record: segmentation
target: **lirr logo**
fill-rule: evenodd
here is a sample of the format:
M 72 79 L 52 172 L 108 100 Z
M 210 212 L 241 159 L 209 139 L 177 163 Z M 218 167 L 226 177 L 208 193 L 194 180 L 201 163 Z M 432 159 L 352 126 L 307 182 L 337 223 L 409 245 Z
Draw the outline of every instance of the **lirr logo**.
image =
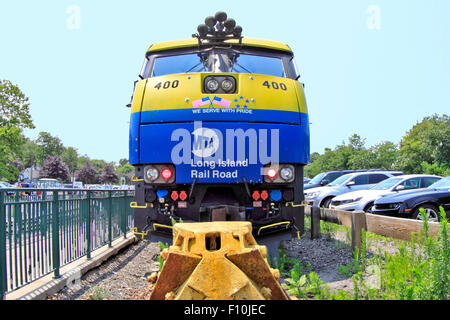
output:
M 214 130 L 207 128 L 198 128 L 192 132 L 193 136 L 192 153 L 196 156 L 200 158 L 208 158 L 214 155 L 218 150 L 220 146 L 220 139 L 218 134 Z
M 203 127 L 201 122 L 195 122 L 193 132 L 182 128 L 172 131 L 171 140 L 178 143 L 172 148 L 171 157 L 172 162 L 176 165 L 183 164 L 192 164 L 193 162 L 209 160 L 220 164 L 226 161 L 238 161 L 250 164 L 256 164 L 279 163 L 279 129 L 259 129 L 249 128 L 245 130 L 238 128 L 229 128 L 222 130 Z

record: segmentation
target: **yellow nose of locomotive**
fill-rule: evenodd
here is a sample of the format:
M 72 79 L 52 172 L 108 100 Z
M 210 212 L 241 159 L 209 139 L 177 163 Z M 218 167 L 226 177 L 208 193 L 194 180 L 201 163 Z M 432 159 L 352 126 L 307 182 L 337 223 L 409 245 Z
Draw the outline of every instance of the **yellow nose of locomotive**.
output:
M 186 300 L 263 300 L 267 299 L 284 300 L 289 299 L 278 282 L 279 276 L 279 271 L 270 268 L 266 258 L 266 246 L 258 246 L 252 235 L 250 222 L 211 222 L 207 223 L 183 223 L 174 225 L 173 240 L 174 245 L 161 254 L 165 262 L 150 299 L 161 300 L 165 299 Z

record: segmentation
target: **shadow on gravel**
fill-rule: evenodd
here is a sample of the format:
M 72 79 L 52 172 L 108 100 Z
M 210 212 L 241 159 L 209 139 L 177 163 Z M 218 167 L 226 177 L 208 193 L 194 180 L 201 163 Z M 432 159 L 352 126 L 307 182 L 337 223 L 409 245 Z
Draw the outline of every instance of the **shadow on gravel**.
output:
M 152 243 L 149 241 L 145 241 L 143 245 L 139 248 L 135 250 L 135 251 L 112 270 L 102 274 L 96 279 L 88 284 L 90 285 L 83 285 L 78 291 L 73 291 L 70 295 L 73 300 L 78 298 L 85 294 L 88 290 L 96 285 L 102 281 L 114 275 L 118 271 L 124 267 L 130 262 L 145 249 Z M 130 247 L 121 249 L 117 254 L 101 264 L 101 265 L 93 269 L 92 269 L 81 278 L 82 279 L 86 278 L 90 273 L 105 265 L 109 263 L 120 254 L 122 254 L 127 251 L 132 249 L 132 246 L 139 245 L 143 240 L 142 240 L 134 244 Z

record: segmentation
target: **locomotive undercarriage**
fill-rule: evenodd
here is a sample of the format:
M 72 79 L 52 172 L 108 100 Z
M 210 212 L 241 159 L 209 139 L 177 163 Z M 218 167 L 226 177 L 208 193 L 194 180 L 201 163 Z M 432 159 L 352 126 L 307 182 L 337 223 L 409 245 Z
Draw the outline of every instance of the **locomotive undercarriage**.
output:
M 165 185 L 147 184 L 141 177 L 144 166 L 135 166 L 136 175 L 134 215 L 135 233 L 143 239 L 148 239 L 165 243 L 171 243 L 172 237 L 172 227 L 175 222 L 245 221 L 251 221 L 253 234 L 260 244 L 268 246 L 269 256 L 278 257 L 278 247 L 281 240 L 292 240 L 292 236 L 297 237 L 304 233 L 304 227 L 303 184 L 296 181 L 303 181 L 303 165 L 295 165 L 295 182 L 284 184 L 274 184 L 268 183 L 250 184 L 246 182 L 244 178 L 242 183 L 234 184 L 209 184 L 197 183 L 195 179 L 192 184 L 177 184 Z M 272 198 L 274 194 L 281 195 L 280 199 L 276 197 Z

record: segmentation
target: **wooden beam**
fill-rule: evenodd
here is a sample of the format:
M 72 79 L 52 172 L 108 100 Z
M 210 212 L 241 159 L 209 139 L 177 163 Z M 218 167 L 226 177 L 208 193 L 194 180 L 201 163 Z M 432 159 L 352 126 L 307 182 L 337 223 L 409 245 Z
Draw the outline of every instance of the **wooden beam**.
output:
M 351 228 L 352 224 L 351 220 L 352 214 L 351 212 L 338 210 L 325 209 L 321 209 L 321 219 L 325 221 L 340 224 Z
M 367 214 L 366 217 L 367 227 L 367 231 L 388 237 L 409 241 L 411 240 L 411 233 L 415 232 L 416 236 L 419 232 L 423 232 L 423 222 L 419 220 L 408 219 L 400 218 L 378 215 L 371 214 Z M 429 228 L 429 235 L 434 238 L 440 230 L 440 224 L 436 222 L 428 222 Z
M 419 232 L 423 232 L 423 222 L 419 220 L 401 218 L 370 214 L 364 214 L 364 219 L 361 213 L 359 213 L 356 222 L 359 229 L 363 224 L 367 231 L 384 236 L 407 241 L 411 241 L 411 235 L 413 232 L 417 235 Z M 355 212 L 351 212 L 338 210 L 326 209 L 321 208 L 320 211 L 321 220 L 346 226 L 353 229 L 355 221 L 353 216 Z M 428 222 L 429 228 L 429 236 L 434 237 L 440 232 L 440 224 L 436 222 Z M 311 215 L 313 209 L 309 206 L 305 207 L 305 212 L 307 215 Z M 357 245 L 359 240 L 355 239 Z M 355 238 L 360 235 L 355 234 Z

